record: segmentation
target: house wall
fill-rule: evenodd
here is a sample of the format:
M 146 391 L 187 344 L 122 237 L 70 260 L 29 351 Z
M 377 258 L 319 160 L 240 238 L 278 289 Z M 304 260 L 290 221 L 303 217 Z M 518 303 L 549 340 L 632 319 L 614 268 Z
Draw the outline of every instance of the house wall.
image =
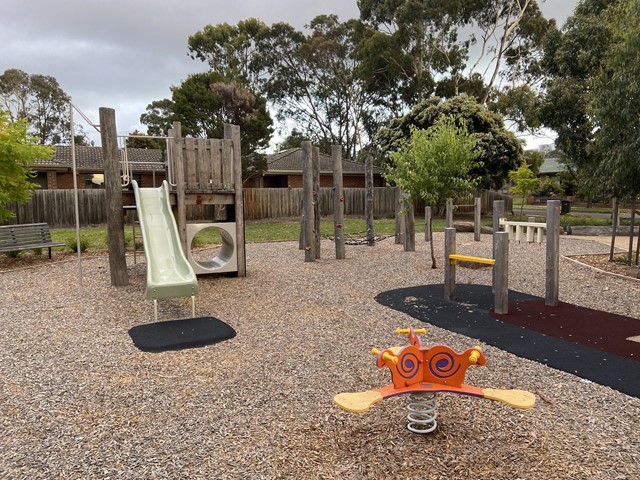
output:
M 51 190 L 60 189 L 74 189 L 73 172 L 64 172 L 48 171 L 46 174 L 46 188 Z M 165 178 L 165 173 L 156 173 L 155 176 L 151 173 L 145 173 L 143 174 L 134 174 L 133 177 L 138 182 L 141 187 L 159 187 Z M 88 174 L 85 171 L 76 175 L 78 189 L 104 188 L 97 185 L 90 185 L 86 179 Z
M 365 188 L 365 180 L 364 176 L 358 175 L 343 175 L 343 188 Z M 288 188 L 303 188 L 303 179 L 302 175 L 288 175 Z M 333 175 L 320 175 L 320 188 L 329 188 L 333 187 Z M 374 187 L 384 187 L 384 180 L 378 176 L 374 176 Z

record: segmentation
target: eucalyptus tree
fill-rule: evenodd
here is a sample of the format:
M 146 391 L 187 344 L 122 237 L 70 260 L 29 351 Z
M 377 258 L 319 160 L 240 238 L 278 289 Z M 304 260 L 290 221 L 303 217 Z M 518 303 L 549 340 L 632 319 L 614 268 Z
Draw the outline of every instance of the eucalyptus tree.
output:
M 236 79 L 267 98 L 282 123 L 295 126 L 296 130 L 328 150 L 331 144 L 342 144 L 347 157 L 354 158 L 376 128 L 379 114 L 375 98 L 378 93 L 366 89 L 360 70 L 360 44 L 370 31 L 357 20 L 339 21 L 336 15 L 319 15 L 310 22 L 305 33 L 286 23 L 278 23 L 268 26 L 259 20 L 251 19 L 232 26 L 225 24 L 209 25 L 189 38 L 191 56 L 206 62 L 213 71 L 228 78 Z
M 51 76 L 36 74 L 31 75 L 19 69 L 7 69 L 0 77 L 0 107 L 7 112 L 11 121 L 27 119 L 29 133 L 38 139 L 41 144 L 58 144 L 68 141 L 70 137 L 70 98 L 62 89 L 55 78 Z M 84 133 L 77 139 L 84 142 Z
M 627 263 L 632 264 L 635 208 L 640 189 L 640 62 L 640 0 L 624 0 L 609 9 L 605 18 L 612 34 L 610 47 L 595 78 L 592 99 L 592 111 L 598 128 L 596 139 L 603 153 L 600 170 L 602 178 L 616 197 L 629 200 L 632 205 L 632 220 Z M 637 266 L 640 252 L 640 245 L 636 250 L 635 262 Z
M 549 128 L 556 133 L 556 148 L 563 153 L 562 160 L 569 168 L 575 177 L 580 179 L 582 189 L 599 188 L 604 194 L 607 186 L 601 179 L 600 165 L 605 151 L 601 148 L 602 144 L 596 141 L 598 126 L 591 107 L 597 73 L 603 68 L 613 37 L 611 24 L 603 20 L 608 10 L 623 0 L 582 0 L 577 6 L 572 16 L 567 19 L 562 31 L 557 31 L 547 37 L 545 48 L 545 54 L 541 64 L 546 74 L 545 90 L 539 101 L 537 114 L 542 126 Z
M 439 0 L 358 0 L 362 20 L 377 30 L 368 40 L 364 50 L 369 53 L 365 60 L 369 65 L 371 88 L 384 89 L 390 94 L 389 102 L 392 107 L 411 106 L 430 95 L 439 87 L 441 94 L 448 90 L 452 96 L 461 93 L 476 95 L 481 103 L 487 103 L 493 93 L 498 90 L 503 80 L 509 81 L 513 87 L 520 82 L 531 79 L 536 70 L 536 59 L 541 51 L 542 42 L 549 30 L 555 28 L 555 23 L 544 18 L 536 0 L 493 0 L 489 1 L 465 0 L 443 2 Z M 480 92 L 476 91 L 478 80 L 487 80 Z M 445 82 L 447 90 L 437 85 Z
M 603 152 L 601 171 L 602 176 L 616 196 L 634 198 L 640 195 L 640 0 L 625 0 L 617 3 L 615 7 L 609 9 L 605 18 L 612 35 L 610 46 L 594 79 L 591 108 L 597 127 L 596 140 L 600 145 Z

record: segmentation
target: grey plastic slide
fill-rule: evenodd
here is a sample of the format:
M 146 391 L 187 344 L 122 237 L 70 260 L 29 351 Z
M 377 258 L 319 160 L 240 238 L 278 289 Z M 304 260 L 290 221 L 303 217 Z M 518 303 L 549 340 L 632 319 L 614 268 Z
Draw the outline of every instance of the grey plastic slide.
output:
M 149 300 L 198 295 L 199 288 L 196 276 L 181 247 L 178 230 L 170 205 L 169 196 L 169 186 L 166 179 L 160 188 L 140 188 L 136 181 L 132 181 L 136 201 L 138 217 L 143 238 L 145 255 L 147 266 L 147 281 L 145 298 Z

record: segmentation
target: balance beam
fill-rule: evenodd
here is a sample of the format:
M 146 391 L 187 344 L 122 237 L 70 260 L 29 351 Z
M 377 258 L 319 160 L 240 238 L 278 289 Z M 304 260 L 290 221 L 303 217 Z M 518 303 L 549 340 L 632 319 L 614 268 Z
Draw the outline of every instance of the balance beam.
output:
M 445 245 L 444 284 L 444 295 L 446 299 L 455 301 L 456 291 L 456 263 L 459 261 L 467 261 L 477 263 L 481 263 L 492 265 L 495 273 L 493 277 L 494 305 L 494 311 L 499 314 L 508 314 L 508 232 L 494 232 L 494 253 L 495 259 L 456 254 L 455 228 L 446 227 L 445 230 Z
M 495 265 L 496 261 L 495 259 L 479 257 L 463 255 L 455 254 L 449 254 L 450 265 L 455 265 L 457 261 L 464 261 L 474 263 L 478 263 L 490 265 Z

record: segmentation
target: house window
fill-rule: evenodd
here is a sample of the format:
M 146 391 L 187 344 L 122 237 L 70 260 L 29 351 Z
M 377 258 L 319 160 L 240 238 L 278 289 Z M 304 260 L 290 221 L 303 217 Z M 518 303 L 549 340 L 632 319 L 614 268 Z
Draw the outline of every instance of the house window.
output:
M 36 177 L 30 178 L 29 181 L 36 184 L 40 186 L 40 189 L 48 189 L 48 180 L 47 173 L 45 172 L 39 172 Z
M 104 188 L 104 174 L 85 174 L 85 188 L 90 189 L 100 189 Z

